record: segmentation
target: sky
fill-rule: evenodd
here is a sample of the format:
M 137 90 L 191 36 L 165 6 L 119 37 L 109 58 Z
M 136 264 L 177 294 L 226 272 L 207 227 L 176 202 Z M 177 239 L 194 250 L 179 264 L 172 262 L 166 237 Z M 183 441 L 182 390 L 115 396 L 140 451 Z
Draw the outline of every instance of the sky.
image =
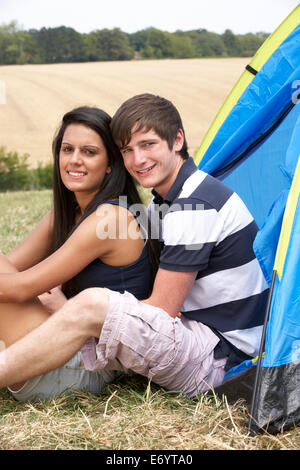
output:
M 108 29 L 119 28 L 124 32 L 131 33 L 144 29 L 151 26 L 165 31 L 173 32 L 177 30 L 187 31 L 194 29 L 204 29 L 218 33 L 223 33 L 226 29 L 230 29 L 236 34 L 254 33 L 262 31 L 271 33 L 299 3 L 300 0 L 147 0 L 0 0 L 0 24 L 6 24 L 15 19 L 23 29 L 39 29 L 46 27 L 69 26 L 81 33 L 88 33 L 94 30 L 108 28 Z

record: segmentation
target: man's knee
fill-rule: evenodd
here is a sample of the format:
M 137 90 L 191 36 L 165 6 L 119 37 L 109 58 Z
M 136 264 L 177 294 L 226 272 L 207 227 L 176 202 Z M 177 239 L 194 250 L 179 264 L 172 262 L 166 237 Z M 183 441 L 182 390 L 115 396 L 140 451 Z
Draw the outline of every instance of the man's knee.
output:
M 109 304 L 109 296 L 107 290 L 102 288 L 90 288 L 81 292 L 66 303 L 61 309 L 60 313 L 65 316 L 65 320 L 71 325 L 81 328 L 86 335 L 91 336 L 99 337 L 101 332 L 102 327 L 105 320 Z

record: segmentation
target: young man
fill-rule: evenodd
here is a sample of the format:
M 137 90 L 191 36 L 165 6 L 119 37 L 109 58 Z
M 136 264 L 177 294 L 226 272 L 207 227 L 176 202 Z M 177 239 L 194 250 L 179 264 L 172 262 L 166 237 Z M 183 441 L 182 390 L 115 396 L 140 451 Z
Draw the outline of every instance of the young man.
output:
M 158 224 L 158 234 L 161 244 L 160 264 L 151 296 L 141 302 L 126 292 L 122 294 L 105 289 L 88 289 L 69 301 L 46 322 L 1 354 L 0 388 L 45 373 L 64 364 L 84 345 L 82 350 L 85 367 L 91 370 L 130 370 L 148 377 L 154 382 L 170 390 L 180 391 L 191 397 L 221 383 L 226 370 L 245 359 L 255 356 L 258 351 L 268 286 L 265 281 L 252 249 L 252 244 L 257 231 L 257 226 L 244 204 L 234 192 L 220 182 L 196 168 L 192 159 L 188 156 L 186 140 L 180 116 L 173 104 L 165 99 L 148 93 L 128 99 L 116 112 L 111 125 L 113 136 L 121 151 L 126 168 L 144 188 L 153 188 L 154 197 L 149 210 L 152 225 Z M 22 372 L 26 363 L 27 376 Z

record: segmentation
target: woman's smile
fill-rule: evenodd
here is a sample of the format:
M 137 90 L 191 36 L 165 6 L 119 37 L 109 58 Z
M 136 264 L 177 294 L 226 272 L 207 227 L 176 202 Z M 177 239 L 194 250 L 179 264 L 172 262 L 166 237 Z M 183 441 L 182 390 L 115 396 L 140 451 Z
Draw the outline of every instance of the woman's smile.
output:
M 80 200 L 84 201 L 84 205 L 89 202 L 100 189 L 107 174 L 110 173 L 110 167 L 108 161 L 107 151 L 101 138 L 94 130 L 82 124 L 70 124 L 66 129 L 62 141 L 59 158 L 60 166 L 60 172 L 62 181 L 69 190 L 74 192 L 78 202 L 80 205 Z
M 72 177 L 73 178 L 78 179 L 83 177 L 88 174 L 86 173 L 88 172 L 82 171 L 81 172 L 75 171 L 67 170 L 68 175 Z

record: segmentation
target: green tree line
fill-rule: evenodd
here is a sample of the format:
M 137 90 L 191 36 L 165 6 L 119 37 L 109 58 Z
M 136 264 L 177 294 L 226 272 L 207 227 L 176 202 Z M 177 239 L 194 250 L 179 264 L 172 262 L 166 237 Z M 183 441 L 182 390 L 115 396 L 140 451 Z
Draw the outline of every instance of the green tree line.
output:
M 36 190 L 52 188 L 53 172 L 53 166 L 51 163 L 45 164 L 40 163 L 36 168 L 31 169 L 28 162 L 29 154 L 20 155 L 15 151 L 7 151 L 5 147 L 1 146 L 0 149 L 0 192 L 22 190 Z
M 178 31 L 171 33 L 151 27 L 134 33 L 125 33 L 118 28 L 97 30 L 89 33 L 79 33 L 72 28 L 63 26 L 52 28 L 31 29 L 26 31 L 20 28 L 14 21 L 7 25 L 3 23 L 0 27 L 0 64 L 4 65 L 15 64 L 30 64 L 100 61 L 129 60 L 134 58 L 147 59 L 181 58 L 222 57 L 252 57 L 268 35 L 267 33 L 250 33 L 243 35 L 237 35 L 228 29 L 222 34 L 213 33 L 203 29 L 188 31 Z

